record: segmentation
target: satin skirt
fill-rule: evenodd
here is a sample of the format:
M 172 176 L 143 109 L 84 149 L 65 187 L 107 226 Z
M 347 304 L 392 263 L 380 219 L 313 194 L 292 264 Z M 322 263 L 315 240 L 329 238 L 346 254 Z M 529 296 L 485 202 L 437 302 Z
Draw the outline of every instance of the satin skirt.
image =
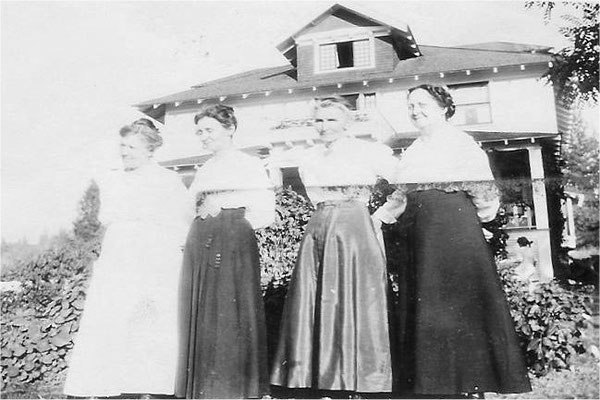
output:
M 399 295 L 392 314 L 393 357 L 395 369 L 395 391 L 407 393 L 431 395 L 455 394 L 473 392 L 496 392 L 509 393 L 526 392 L 531 390 L 522 352 L 520 348 L 501 282 L 491 253 L 484 238 L 474 205 L 464 192 L 447 193 L 439 190 L 427 190 L 409 193 L 406 210 L 399 220 L 395 239 L 400 246 L 395 253 L 399 259 L 389 261 L 398 269 Z
M 385 258 L 376 236 L 367 208 L 358 201 L 320 203 L 308 224 L 301 246 L 284 305 L 279 341 L 271 377 L 271 384 L 293 388 L 306 388 L 363 392 L 390 392 L 392 381 L 388 323 L 387 286 Z
M 216 217 L 198 218 L 192 224 L 185 247 L 180 292 L 180 348 L 175 393 L 177 397 L 194 398 L 259 398 L 269 393 L 269 384 L 265 316 L 260 284 L 259 252 L 254 231 L 244 216 L 244 209 L 227 209 L 220 212 Z

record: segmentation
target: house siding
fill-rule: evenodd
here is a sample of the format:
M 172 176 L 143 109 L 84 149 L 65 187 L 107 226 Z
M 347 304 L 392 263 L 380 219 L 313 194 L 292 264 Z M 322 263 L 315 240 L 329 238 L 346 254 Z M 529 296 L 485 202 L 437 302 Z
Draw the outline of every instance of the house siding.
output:
M 235 108 L 239 124 L 236 138 L 241 146 L 267 145 L 273 141 L 284 141 L 288 139 L 315 138 L 314 131 L 309 127 L 290 129 L 273 129 L 282 121 L 309 118 L 311 114 L 311 101 L 316 96 L 357 93 L 376 93 L 376 109 L 371 112 L 372 124 L 360 127 L 366 128 L 380 140 L 387 140 L 382 132 L 406 134 L 416 131 L 407 114 L 407 100 L 408 88 L 421 83 L 421 80 L 389 84 L 385 83 L 364 85 L 345 85 L 340 89 L 334 87 L 320 88 L 316 91 L 272 94 L 268 96 L 261 94 L 255 94 L 244 99 L 239 96 L 226 98 L 223 102 Z M 552 88 L 534 77 L 504 79 L 496 74 L 486 76 L 478 76 L 476 81 L 489 81 L 489 94 L 492 119 L 491 123 L 459 126 L 463 129 L 496 132 L 557 132 L 556 113 Z M 157 155 L 161 160 L 165 160 L 198 154 L 198 143 L 194 136 L 193 116 L 202 105 L 171 107 L 167 110 L 164 132 L 166 148 Z M 452 84 L 474 82 L 452 80 Z M 381 130 L 376 129 L 377 124 L 382 124 Z
M 297 45 L 298 63 L 297 69 L 298 71 L 298 81 L 302 83 L 311 81 L 314 75 L 315 66 L 314 45 L 312 44 Z

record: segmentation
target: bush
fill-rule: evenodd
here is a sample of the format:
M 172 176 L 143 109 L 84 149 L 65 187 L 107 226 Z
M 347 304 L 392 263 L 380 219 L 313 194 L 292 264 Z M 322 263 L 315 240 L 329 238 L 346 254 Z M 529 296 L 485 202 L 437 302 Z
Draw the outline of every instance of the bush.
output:
M 537 376 L 542 376 L 552 370 L 570 369 L 572 356 L 586 351 L 585 345 L 582 339 L 582 331 L 591 317 L 588 305 L 592 298 L 586 293 L 593 289 L 586 287 L 576 290 L 568 290 L 562 287 L 556 282 L 543 283 L 531 288 L 517 279 L 514 273 L 515 264 L 506 264 L 498 269 L 503 282 L 516 330 L 529 370 Z
M 2 293 L 2 310 L 3 316 L 1 329 L 2 337 L 1 342 L 2 348 L 0 360 L 2 367 L 2 388 L 10 387 L 15 388 L 23 384 L 29 386 L 33 383 L 56 381 L 61 372 L 66 368 L 66 361 L 68 353 L 73 346 L 72 337 L 79 327 L 79 320 L 83 307 L 87 280 L 91 270 L 90 265 L 99 253 L 99 240 L 88 242 L 70 239 L 48 250 L 21 266 L 13 278 L 23 283 L 23 291 L 19 293 L 13 292 Z
M 257 231 L 257 237 L 261 260 L 261 284 L 264 298 L 267 329 L 268 357 L 270 362 L 277 346 L 280 322 L 288 284 L 292 274 L 299 248 L 306 226 L 314 209 L 306 199 L 290 189 L 281 189 L 276 194 L 276 220 L 271 226 Z
M 99 253 L 100 237 L 89 242 L 68 238 L 20 267 L 11 277 L 23 282 L 23 293 L 6 292 L 2 294 L 1 358 L 2 372 L 2 390 L 6 393 L 6 387 L 14 389 L 25 384 L 30 387 L 48 382 L 60 381 L 72 345 L 72 336 L 77 331 L 92 263 Z M 551 370 L 569 368 L 572 355 L 586 351 L 581 338 L 581 330 L 585 324 L 589 310 L 585 303 L 589 299 L 583 290 L 569 291 L 555 283 L 542 284 L 532 292 L 514 277 L 513 265 L 506 265 L 499 270 L 505 287 L 516 329 L 529 368 L 537 375 L 542 375 Z M 276 220 L 274 224 L 257 232 L 261 260 L 262 286 L 266 311 L 269 352 L 271 357 L 278 339 L 279 324 L 288 283 L 294 267 L 299 245 L 313 210 L 310 202 L 287 188 L 277 193 Z
M 305 226 L 309 220 L 314 210 L 310 202 L 290 189 L 281 189 L 276 194 L 276 220 L 271 226 L 257 231 L 257 237 L 261 260 L 261 285 L 264 293 L 277 289 L 286 287 L 294 267 L 300 243 L 305 230 Z

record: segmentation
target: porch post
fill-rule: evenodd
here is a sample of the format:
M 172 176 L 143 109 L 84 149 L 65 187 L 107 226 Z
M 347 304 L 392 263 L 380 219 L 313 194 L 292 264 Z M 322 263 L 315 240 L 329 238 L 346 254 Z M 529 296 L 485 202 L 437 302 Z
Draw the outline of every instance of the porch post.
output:
M 563 233 L 563 246 L 571 248 L 575 248 L 576 246 L 575 223 L 573 205 L 573 200 L 571 196 L 566 192 L 566 197 L 564 201 L 564 209 L 563 213 L 566 219 L 564 228 Z
M 547 201 L 545 184 L 544 180 L 545 176 L 542 157 L 542 150 L 540 146 L 527 146 L 528 152 L 533 193 L 534 210 L 535 216 L 537 235 L 539 259 L 539 273 L 541 281 L 548 281 L 552 279 L 554 274 L 553 271 L 549 223 Z

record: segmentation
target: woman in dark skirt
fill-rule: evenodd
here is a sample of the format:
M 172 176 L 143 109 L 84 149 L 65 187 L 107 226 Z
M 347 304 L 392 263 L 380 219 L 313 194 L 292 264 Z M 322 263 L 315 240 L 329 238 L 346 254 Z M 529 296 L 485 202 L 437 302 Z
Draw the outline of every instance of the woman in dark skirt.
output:
M 491 392 L 514 393 L 530 391 L 531 387 L 506 300 L 493 258 L 485 240 L 481 224 L 494 218 L 499 205 L 497 192 L 486 155 L 469 135 L 450 125 L 446 120 L 455 113 L 452 98 L 445 88 L 422 84 L 408 92 L 409 116 L 422 135 L 404 152 L 396 181 L 405 183 L 382 208 L 400 216 L 396 229 L 399 259 L 389 261 L 397 267 L 399 297 L 393 313 L 394 382 L 395 391 L 405 395 L 447 396 Z
M 271 384 L 291 388 L 310 388 L 311 397 L 339 395 L 329 391 L 381 393 L 391 391 L 391 363 L 390 359 L 385 259 L 377 234 L 380 225 L 374 225 L 368 212 L 367 205 L 372 185 L 380 175 L 388 179 L 396 173 L 397 162 L 388 146 L 354 138 L 346 128 L 352 116 L 344 100 L 338 97 L 318 99 L 315 109 L 315 126 L 323 143 L 308 150 L 300 168 L 300 173 L 310 199 L 316 206 L 303 238 L 285 302 L 278 345 L 271 380 Z
M 259 254 L 254 229 L 270 224 L 274 217 L 274 193 L 261 161 L 232 148 L 232 136 L 238 124 L 231 108 L 223 105 L 215 105 L 203 109 L 195 118 L 197 133 L 206 148 L 215 155 L 198 170 L 189 191 L 198 198 L 198 216 L 192 224 L 185 247 L 180 299 L 180 353 L 175 394 L 180 397 L 193 398 L 259 398 L 269 393 L 265 317 L 260 285 Z

